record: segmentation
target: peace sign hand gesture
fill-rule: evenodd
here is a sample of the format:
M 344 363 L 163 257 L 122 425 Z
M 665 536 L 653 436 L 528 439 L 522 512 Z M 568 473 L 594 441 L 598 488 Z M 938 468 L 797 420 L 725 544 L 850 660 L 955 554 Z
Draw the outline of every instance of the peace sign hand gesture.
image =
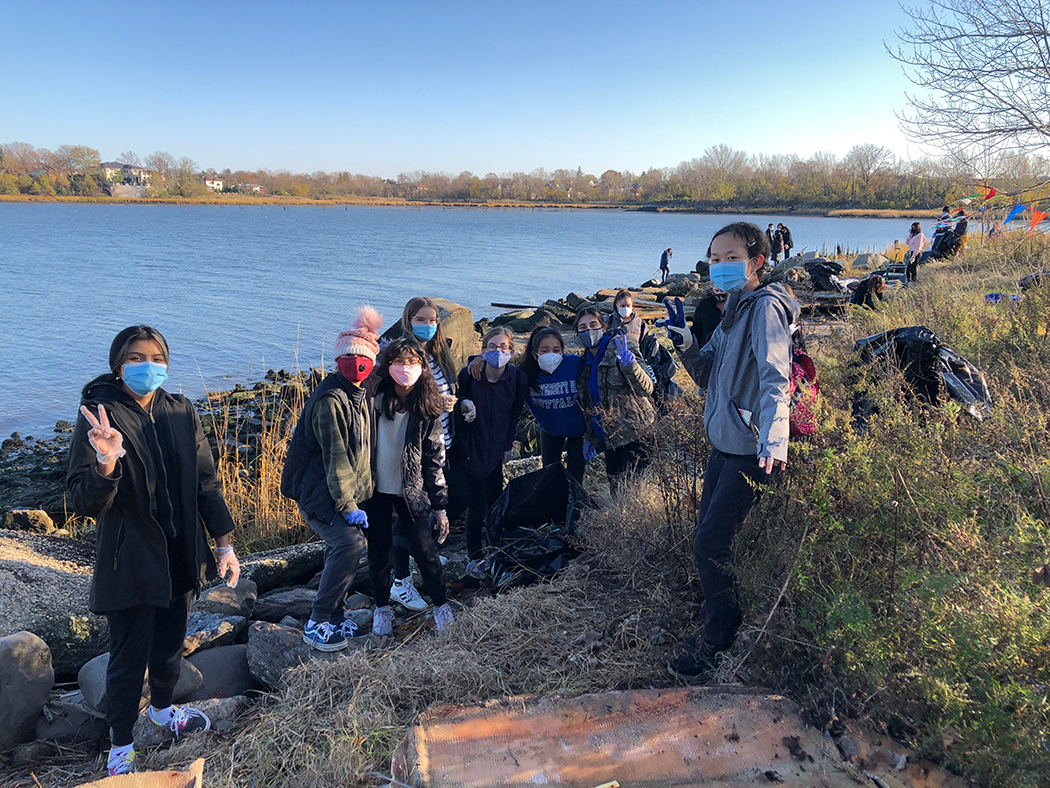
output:
M 626 366 L 635 362 L 636 358 L 632 351 L 628 347 L 626 335 L 615 336 L 615 340 L 618 351 L 616 358 L 621 365 Z
M 96 452 L 97 460 L 100 466 L 107 466 L 105 476 L 112 472 L 114 463 L 126 453 L 122 445 L 123 441 L 121 433 L 110 425 L 104 406 L 99 404 L 97 419 L 86 406 L 81 406 L 80 411 L 91 426 L 87 436 L 89 442 Z

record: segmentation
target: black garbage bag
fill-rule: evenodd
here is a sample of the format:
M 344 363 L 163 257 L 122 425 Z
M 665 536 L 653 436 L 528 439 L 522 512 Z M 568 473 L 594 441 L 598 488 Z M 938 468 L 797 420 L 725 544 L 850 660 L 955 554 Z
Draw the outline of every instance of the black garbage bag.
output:
M 579 554 L 571 542 L 575 524 L 583 507 L 593 508 L 594 504 L 582 487 L 561 463 L 520 476 L 510 481 L 500 497 L 486 512 L 485 525 L 492 553 L 489 559 L 489 572 L 495 590 L 527 585 L 550 577 L 564 566 L 565 562 Z
M 843 267 L 838 263 L 830 261 L 806 264 L 805 268 L 810 277 L 813 290 L 828 292 L 843 292 L 843 286 L 831 277 L 837 277 L 842 273 Z
M 943 392 L 963 404 L 969 414 L 981 420 L 990 414 L 993 401 L 983 374 L 949 346 L 943 344 L 927 326 L 913 326 L 893 330 L 858 340 L 853 349 L 861 353 L 861 362 L 870 362 L 877 358 L 891 358 L 904 374 L 905 380 L 920 398 L 932 404 L 939 404 Z
M 1024 292 L 1032 288 L 1045 283 L 1050 282 L 1050 271 L 1032 272 L 1021 278 L 1018 283 L 1021 290 Z

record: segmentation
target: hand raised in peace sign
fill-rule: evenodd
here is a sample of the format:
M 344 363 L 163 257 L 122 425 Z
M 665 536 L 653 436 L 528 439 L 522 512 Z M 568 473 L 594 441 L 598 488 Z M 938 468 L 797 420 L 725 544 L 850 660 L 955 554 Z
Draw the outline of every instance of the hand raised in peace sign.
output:
M 98 418 L 94 416 L 86 406 L 81 406 L 80 410 L 91 427 L 87 435 L 89 443 L 95 449 L 98 463 L 104 466 L 111 466 L 126 453 L 123 447 L 123 439 L 121 433 L 110 425 L 104 406 L 100 404 L 98 408 Z
M 616 357 L 618 362 L 624 366 L 632 364 L 636 359 L 634 353 L 628 347 L 627 338 L 625 335 L 615 336 L 615 340 L 618 352 Z

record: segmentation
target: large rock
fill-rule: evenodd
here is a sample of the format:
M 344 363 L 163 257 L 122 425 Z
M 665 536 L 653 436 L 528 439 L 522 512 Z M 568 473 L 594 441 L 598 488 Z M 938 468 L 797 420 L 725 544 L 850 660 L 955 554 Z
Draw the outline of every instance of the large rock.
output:
M 309 647 L 303 642 L 302 633 L 296 630 L 265 622 L 254 622 L 249 629 L 247 659 L 250 672 L 255 679 L 269 687 L 278 687 L 285 672 L 309 660 Z
M 32 633 L 23 631 L 0 638 L 0 751 L 5 751 L 31 738 L 35 728 L 36 719 L 47 702 L 55 679 L 49 649 L 43 640 Z
M 98 742 L 108 734 L 108 727 L 101 712 L 90 708 L 80 693 L 74 693 L 79 697 L 79 701 L 72 701 L 65 698 L 50 702 L 43 708 L 43 713 L 38 719 L 36 726 L 36 739 L 64 744 L 88 743 Z
M 3 528 L 12 530 L 29 531 L 42 534 L 49 534 L 57 530 L 50 516 L 43 510 L 16 509 L 5 513 L 3 519 Z
M 95 710 L 104 712 L 106 693 L 106 672 L 110 656 L 107 652 L 85 664 L 78 675 L 78 684 L 88 706 Z M 180 675 L 174 693 L 173 702 L 178 703 L 188 697 L 200 687 L 203 680 L 199 671 L 185 659 L 181 659 Z M 141 710 L 150 700 L 150 693 L 147 668 L 144 677 L 139 706 Z
M 471 309 L 442 298 L 433 298 L 439 312 L 438 316 L 444 336 L 451 341 L 451 351 L 456 367 L 460 368 L 466 364 L 469 356 L 476 352 L 480 338 L 475 330 Z M 393 339 L 401 336 L 400 315 L 395 321 L 381 336 L 385 339 Z
M 32 632 L 45 641 L 50 649 L 53 668 L 58 676 L 72 676 L 89 660 L 108 649 L 108 628 L 105 618 L 91 614 L 87 607 L 94 559 L 94 546 L 75 539 L 37 535 L 26 532 L 0 530 L 0 636 L 24 630 Z
M 879 253 L 866 253 L 860 255 L 854 259 L 851 267 L 855 269 L 864 270 L 868 270 L 881 268 L 890 261 L 887 257 Z
M 308 618 L 311 612 L 314 599 L 317 592 L 308 588 L 300 586 L 291 588 L 273 590 L 260 596 L 256 603 L 254 617 L 266 621 L 277 622 L 287 615 L 296 618 Z
M 190 614 L 187 624 L 187 632 L 184 642 L 183 656 L 188 656 L 200 650 L 232 644 L 243 634 L 247 627 L 247 619 L 242 616 L 225 616 L 220 614 L 196 611 Z
M 194 605 L 194 610 L 229 616 L 251 617 L 258 594 L 257 584 L 251 580 L 242 577 L 235 588 L 230 588 L 224 582 L 205 591 Z
M 253 690 L 260 689 L 261 685 L 252 676 L 248 666 L 246 644 L 236 644 L 206 650 L 193 655 L 187 660 L 202 674 L 202 685 L 186 699 L 187 703 L 212 698 L 223 698 L 245 694 Z
M 324 543 L 318 541 L 247 555 L 240 560 L 242 578 L 251 580 L 257 585 L 257 592 L 261 594 L 280 586 L 308 581 L 313 575 L 322 569 L 324 558 Z
M 249 704 L 249 699 L 243 696 L 234 696 L 229 698 L 198 701 L 186 703 L 186 707 L 197 709 L 206 714 L 211 722 L 211 729 L 219 733 L 227 733 L 235 728 L 241 716 Z M 169 728 L 152 723 L 146 714 L 140 714 L 133 729 L 133 738 L 137 749 L 153 747 L 172 741 L 175 737 L 174 732 Z

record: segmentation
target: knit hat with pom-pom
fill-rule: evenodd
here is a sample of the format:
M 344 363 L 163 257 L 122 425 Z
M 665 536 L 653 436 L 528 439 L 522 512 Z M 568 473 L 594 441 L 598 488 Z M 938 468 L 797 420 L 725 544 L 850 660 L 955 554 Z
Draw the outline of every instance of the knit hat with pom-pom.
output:
M 354 322 L 354 327 L 340 333 L 336 339 L 334 352 L 335 358 L 348 355 L 361 356 L 369 359 L 374 362 L 379 352 L 379 330 L 382 326 L 382 316 L 372 307 L 367 305 L 360 308 Z

